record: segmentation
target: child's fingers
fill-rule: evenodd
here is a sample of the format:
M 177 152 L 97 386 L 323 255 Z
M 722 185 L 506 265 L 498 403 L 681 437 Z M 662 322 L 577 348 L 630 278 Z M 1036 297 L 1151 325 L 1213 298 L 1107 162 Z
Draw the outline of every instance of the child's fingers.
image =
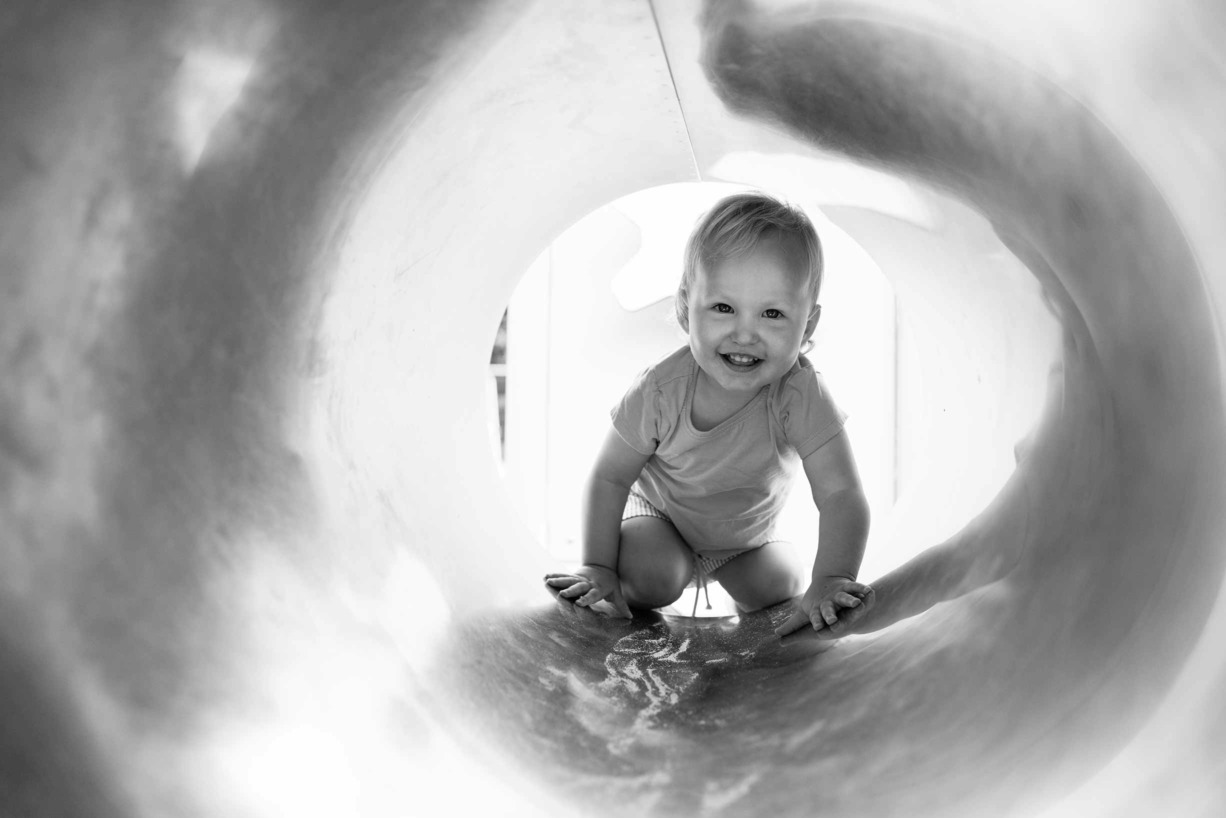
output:
M 589 592 L 592 587 L 591 583 L 586 581 L 578 581 L 559 592 L 559 595 L 569 599 Z
M 632 619 L 633 616 L 621 592 L 620 588 L 615 588 L 613 592 L 609 597 L 610 601 L 618 615 L 627 619 Z
M 576 600 L 576 604 L 586 607 L 593 605 L 608 595 L 599 588 L 589 584 L 590 589 Z
M 861 604 L 861 600 L 857 597 L 845 592 L 840 592 L 835 595 L 834 600 L 836 602 L 843 607 L 848 608 L 855 607 Z
M 785 622 L 775 629 L 775 634 L 781 637 L 794 632 L 805 626 L 810 625 L 810 618 L 802 610 L 798 608 L 789 617 Z
M 867 590 L 862 594 L 861 599 L 865 604 L 865 608 L 871 607 L 875 602 L 876 591 L 870 586 L 866 586 Z
M 846 606 L 856 608 L 857 618 L 862 615 L 875 604 L 876 594 L 875 590 L 869 586 L 862 586 L 866 590 L 856 593 L 856 602 L 854 606 Z
M 832 601 L 828 600 L 822 602 L 819 607 L 821 617 L 824 621 L 826 625 L 834 625 L 839 621 Z
M 585 579 L 576 575 L 560 574 L 550 574 L 545 577 L 545 583 L 553 587 L 562 587 L 579 582 Z
M 851 581 L 842 586 L 842 591 L 858 594 L 862 599 L 863 597 L 875 594 L 873 588 L 867 584 Z

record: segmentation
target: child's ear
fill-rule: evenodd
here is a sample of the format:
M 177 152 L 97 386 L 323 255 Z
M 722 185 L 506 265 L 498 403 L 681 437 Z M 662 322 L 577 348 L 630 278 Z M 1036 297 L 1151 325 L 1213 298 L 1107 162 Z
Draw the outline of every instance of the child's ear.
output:
M 680 289 L 675 299 L 674 304 L 674 312 L 676 320 L 681 329 L 688 334 L 689 330 L 688 311 L 688 294 L 684 289 Z
M 806 324 L 804 338 L 809 338 L 815 330 L 821 315 L 821 305 L 815 303 Z

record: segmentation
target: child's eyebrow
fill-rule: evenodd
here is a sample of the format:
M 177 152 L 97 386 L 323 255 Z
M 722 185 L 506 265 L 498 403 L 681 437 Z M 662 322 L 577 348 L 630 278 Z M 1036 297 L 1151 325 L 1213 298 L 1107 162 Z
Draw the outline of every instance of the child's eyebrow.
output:
M 789 306 L 789 298 L 781 295 L 771 295 L 757 302 L 762 305 L 762 309 L 776 309 L 783 311 L 785 307 Z M 715 301 L 733 301 L 737 299 L 727 293 L 718 291 L 709 291 L 706 295 L 706 300 Z
M 764 310 L 776 310 L 780 312 L 790 312 L 790 306 L 785 299 L 773 299 L 759 302 L 759 309 Z M 732 297 L 722 293 L 709 293 L 704 300 L 711 303 L 731 303 L 737 300 Z

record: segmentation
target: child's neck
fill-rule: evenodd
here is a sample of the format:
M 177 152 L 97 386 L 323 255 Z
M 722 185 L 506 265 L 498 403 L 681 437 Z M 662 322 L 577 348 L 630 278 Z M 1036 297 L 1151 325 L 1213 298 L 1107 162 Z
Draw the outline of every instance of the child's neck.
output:
M 697 374 L 691 409 L 691 423 L 697 431 L 709 431 L 733 416 L 756 397 L 757 393 L 732 392 L 722 388 L 699 367 Z

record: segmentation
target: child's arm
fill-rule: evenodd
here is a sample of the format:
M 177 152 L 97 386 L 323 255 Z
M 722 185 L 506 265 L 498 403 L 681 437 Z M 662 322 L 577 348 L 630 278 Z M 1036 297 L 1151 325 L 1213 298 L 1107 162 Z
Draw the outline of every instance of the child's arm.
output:
M 561 597 L 574 600 L 580 606 L 590 606 L 603 599 L 608 599 L 619 615 L 630 619 L 631 615 L 623 596 L 617 571 L 619 552 L 621 518 L 630 489 L 651 455 L 645 455 L 630 447 L 614 429 L 610 428 L 588 481 L 584 500 L 583 565 L 571 574 L 546 574 L 545 583 L 558 590 Z
M 811 583 L 798 608 L 776 631 L 781 637 L 808 624 L 819 631 L 826 627 L 833 636 L 842 632 L 869 609 L 875 600 L 874 589 L 855 580 L 863 557 L 869 526 L 869 511 L 847 435 L 842 432 L 805 458 L 803 463 L 820 516 L 818 549 L 812 572 Z M 844 616 L 839 617 L 839 609 L 845 609 Z

